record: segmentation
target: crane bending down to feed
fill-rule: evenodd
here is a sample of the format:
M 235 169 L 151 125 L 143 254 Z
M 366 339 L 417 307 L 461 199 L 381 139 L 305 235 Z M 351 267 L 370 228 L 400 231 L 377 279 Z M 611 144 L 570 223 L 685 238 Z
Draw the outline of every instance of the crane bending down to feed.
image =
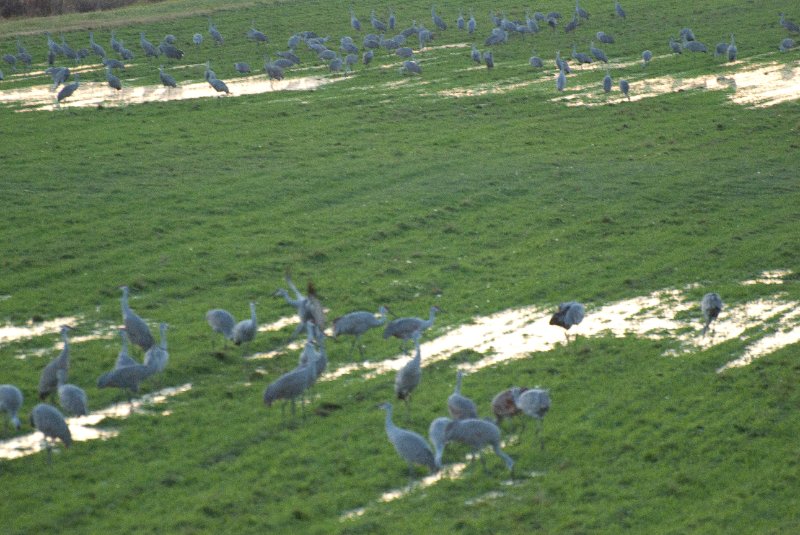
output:
M 436 463 L 433 453 L 428 443 L 422 436 L 415 432 L 397 427 L 392 421 L 392 404 L 387 402 L 378 406 L 386 411 L 385 424 L 386 433 L 389 440 L 399 455 L 408 463 L 409 473 L 409 477 L 413 479 L 414 464 L 420 464 L 428 467 L 433 474 L 439 469 Z
M 404 317 L 395 319 L 388 323 L 384 330 L 383 338 L 387 339 L 393 336 L 402 340 L 401 345 L 401 350 L 406 353 L 405 344 L 407 341 L 421 337 L 422 333 L 433 325 L 435 318 L 437 312 L 443 312 L 438 306 L 434 305 L 430 307 L 429 315 L 429 319 L 425 320 L 415 317 Z
M 513 388 L 509 388 L 497 394 L 492 400 L 491 404 L 492 410 L 495 416 L 495 423 L 499 426 L 504 418 L 509 418 L 517 415 L 521 413 L 521 411 L 514 401 L 513 392 L 512 393 Z M 520 393 L 527 391 L 527 387 L 519 387 Z
M 30 421 L 32 426 L 44 435 L 45 445 L 48 454 L 47 459 L 49 465 L 52 461 L 52 446 L 49 439 L 60 439 L 66 448 L 70 447 L 72 440 L 71 434 L 63 416 L 56 408 L 48 404 L 40 403 L 35 406 L 30 415 Z
M 235 345 L 239 346 L 244 343 L 250 342 L 255 338 L 258 327 L 256 315 L 256 305 L 254 302 L 250 302 L 250 319 L 239 321 L 234 327 L 232 333 L 232 339 Z
M 552 316 L 550 320 L 550 325 L 556 325 L 565 329 L 565 334 L 568 343 L 569 339 L 567 332 L 572 326 L 580 324 L 584 318 L 585 314 L 585 308 L 583 304 L 575 301 L 571 301 L 569 302 L 561 303 L 557 311 Z
M 226 347 L 228 340 L 233 340 L 233 333 L 236 322 L 234 316 L 224 309 L 212 309 L 207 312 L 205 316 L 207 322 L 214 332 L 224 335 Z
M 410 400 L 411 394 L 419 384 L 421 377 L 421 352 L 418 336 L 415 340 L 416 352 L 415 356 L 402 368 L 397 373 L 395 380 L 395 393 L 397 398 L 405 401 L 407 411 L 410 411 Z
M 63 410 L 68 414 L 74 416 L 84 416 L 88 414 L 88 398 L 86 392 L 79 387 L 73 384 L 67 384 L 66 381 L 67 374 L 65 370 L 58 370 L 58 390 L 59 402 Z
M 721 298 L 718 293 L 711 292 L 704 295 L 701 302 L 701 309 L 705 322 L 702 331 L 702 335 L 705 336 L 712 322 L 717 319 L 722 309 L 723 304 Z
M 473 419 L 478 417 L 475 403 L 470 399 L 461 394 L 461 386 L 463 374 L 463 370 L 458 370 L 455 388 L 453 393 L 448 397 L 447 404 L 449 413 L 453 419 Z
M 67 334 L 71 328 L 66 325 L 61 326 L 60 334 L 64 345 L 58 357 L 51 361 L 43 370 L 40 377 L 38 388 L 39 399 L 43 400 L 52 394 L 56 393 L 58 388 L 58 373 L 61 369 L 67 374 L 69 370 L 69 358 L 70 348 Z
M 384 306 L 380 306 L 378 318 L 372 312 L 364 311 L 356 311 L 337 318 L 333 320 L 333 334 L 334 338 L 344 334 L 352 335 L 355 337 L 351 347 L 349 357 L 351 358 L 357 344 L 361 336 L 370 329 L 379 326 L 384 325 L 387 319 L 388 309 Z M 359 349 L 362 359 L 364 356 L 364 347 L 359 345 Z
M 446 417 L 438 417 L 432 421 L 429 427 L 429 438 L 434 447 L 434 458 L 436 466 L 441 468 L 443 452 L 447 441 L 446 436 L 446 431 L 447 427 L 453 420 Z
M 18 415 L 23 403 L 23 396 L 21 391 L 16 386 L 9 384 L 4 384 L 0 386 L 0 412 L 6 412 L 10 420 L 16 430 L 20 430 L 21 424 Z M 8 430 L 8 420 L 4 420 L 4 431 Z
M 265 389 L 263 396 L 264 404 L 270 407 L 274 401 L 281 399 L 285 400 L 281 409 L 282 421 L 285 417 L 285 407 L 287 402 L 291 402 L 291 412 L 293 419 L 295 415 L 295 403 L 297 399 L 303 395 L 316 379 L 316 352 L 309 352 L 309 359 L 305 365 L 301 365 L 279 377 Z M 302 402 L 300 409 L 304 411 Z
M 540 449 L 544 450 L 544 439 L 542 435 L 543 419 L 550 408 L 551 402 L 548 390 L 534 388 L 523 392 L 520 388 L 516 387 L 512 389 L 512 395 L 515 403 L 520 410 L 527 415 L 537 420 L 536 434 L 540 436 Z
M 480 419 L 465 419 L 461 420 L 454 420 L 448 423 L 445 429 L 445 442 L 455 441 L 460 442 L 468 446 L 472 449 L 472 457 L 480 456 L 481 462 L 485 470 L 486 467 L 485 460 L 479 452 L 483 448 L 490 445 L 495 453 L 503 460 L 509 470 L 513 473 L 514 462 L 500 447 L 500 431 L 497 425 L 486 420 Z

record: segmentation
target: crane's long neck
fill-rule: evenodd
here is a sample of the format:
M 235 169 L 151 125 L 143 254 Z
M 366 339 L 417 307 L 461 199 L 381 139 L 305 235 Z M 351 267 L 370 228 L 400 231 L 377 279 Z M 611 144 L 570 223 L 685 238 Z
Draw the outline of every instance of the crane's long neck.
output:
M 123 293 L 123 294 L 121 298 L 121 307 L 123 315 L 127 315 L 127 314 L 130 310 L 128 303 L 128 291 L 127 287 L 126 287 L 122 289 Z
M 391 430 L 395 427 L 392 421 L 392 409 L 391 407 L 387 407 L 385 408 L 386 414 L 385 421 L 385 425 L 387 432 Z
M 432 306 L 429 313 L 429 317 L 428 321 L 424 322 L 423 328 L 426 329 L 433 325 L 434 321 L 435 321 L 436 309 Z
M 165 323 L 161 323 L 160 326 L 160 348 L 166 351 L 167 349 L 167 338 L 166 334 L 167 330 L 167 324 Z
M 460 391 L 462 379 L 462 373 L 459 371 L 457 375 L 456 386 L 455 385 L 454 393 L 460 395 Z
M 257 324 L 256 315 L 256 308 L 255 303 L 251 303 L 250 306 L 251 316 L 251 320 L 253 324 Z
M 124 330 L 120 330 L 120 336 L 122 341 L 122 345 L 121 352 L 128 353 L 128 339 L 125 331 Z
M 63 328 L 61 332 L 63 343 L 63 348 L 60 357 L 62 360 L 68 358 L 69 352 L 69 344 L 67 332 L 67 328 Z

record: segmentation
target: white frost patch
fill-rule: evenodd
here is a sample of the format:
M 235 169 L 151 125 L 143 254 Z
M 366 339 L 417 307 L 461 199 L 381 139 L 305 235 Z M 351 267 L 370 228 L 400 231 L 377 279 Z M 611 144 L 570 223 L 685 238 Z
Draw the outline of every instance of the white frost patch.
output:
M 800 342 L 800 328 L 797 324 L 800 317 L 800 309 L 795 309 L 782 317 L 778 324 L 780 331 L 770 335 L 766 336 L 750 345 L 745 349 L 745 354 L 734 360 L 727 363 L 716 371 L 720 373 L 730 368 L 746 366 L 758 358 L 776 351 L 786 346 Z
M 46 334 L 59 334 L 62 325 L 73 325 L 78 322 L 78 317 L 66 317 L 40 322 L 33 322 L 29 321 L 25 326 L 19 326 L 8 324 L 0 327 L 0 344 L 8 343 L 36 337 Z
M 107 429 L 100 429 L 93 427 L 107 418 L 125 418 L 134 413 L 146 413 L 143 407 L 146 405 L 164 403 L 168 398 L 187 391 L 191 389 L 192 384 L 185 384 L 181 386 L 167 388 L 143 396 L 129 403 L 119 403 L 98 411 L 93 412 L 86 416 L 66 418 L 74 442 L 113 438 L 119 434 L 119 430 Z M 42 435 L 37 431 L 28 434 L 0 442 L 0 458 L 13 459 L 33 454 L 43 450 Z M 166 410 L 162 415 L 166 416 L 170 413 Z
M 768 271 L 762 272 L 758 278 L 750 280 L 742 281 L 741 285 L 770 284 L 784 284 L 784 278 L 792 274 L 792 270 L 775 270 L 773 271 Z

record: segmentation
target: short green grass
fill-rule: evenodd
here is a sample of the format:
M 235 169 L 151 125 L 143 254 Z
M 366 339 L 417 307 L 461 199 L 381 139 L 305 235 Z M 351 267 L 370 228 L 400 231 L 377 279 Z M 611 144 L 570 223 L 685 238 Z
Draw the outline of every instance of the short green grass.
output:
M 387 442 L 378 403 L 392 397 L 392 375 L 365 381 L 352 377 L 318 385 L 305 423 L 283 427 L 279 407 L 264 408 L 260 395 L 271 379 L 295 365 L 296 353 L 242 365 L 238 348 L 215 359 L 203 312 L 221 306 L 243 318 L 253 298 L 264 323 L 293 312 L 272 294 L 289 268 L 298 284 L 313 279 L 332 316 L 385 303 L 399 314 L 422 315 L 434 301 L 446 310 L 432 333 L 508 307 L 579 298 L 591 306 L 694 282 L 736 304 L 775 292 L 773 287 L 738 285 L 766 269 L 800 270 L 798 263 L 797 102 L 757 110 L 729 104 L 726 92 L 691 91 L 593 108 L 569 108 L 556 98 L 551 69 L 533 74 L 525 64 L 532 48 L 549 61 L 556 49 L 585 48 L 596 30 L 605 29 L 619 38 L 608 55 L 634 62 L 645 47 L 666 55 L 666 39 L 688 25 L 711 46 L 734 30 L 744 62 L 797 61 L 773 51 L 784 34 L 776 14 L 794 7 L 785 1 L 743 5 L 718 1 L 690 7 L 677 3 L 624 2 L 630 19 L 624 24 L 611 17 L 611 3 L 584 1 L 593 18 L 574 36 L 548 32 L 495 49 L 496 70 L 469 70 L 468 48 L 439 49 L 422 56 L 423 76 L 396 87 L 397 69 L 375 67 L 317 91 L 22 114 L 0 107 L 3 222 L 0 318 L 8 323 L 80 315 L 76 335 L 119 323 L 119 284 L 131 286 L 133 308 L 152 322 L 168 321 L 171 363 L 163 384 L 193 383 L 193 389 L 167 402 L 171 416 L 138 415 L 105 424 L 122 432 L 113 441 L 77 443 L 48 466 L 39 455 L 0 464 L 6 495 L 0 509 L 8 533 L 256 532 L 361 533 L 429 532 L 432 525 L 453 533 L 539 532 L 550 533 L 787 533 L 797 529 L 797 347 L 789 346 L 747 367 L 716 375 L 715 370 L 743 349 L 735 340 L 683 358 L 660 358 L 666 342 L 596 337 L 469 376 L 464 389 L 487 415 L 490 396 L 514 383 L 550 387 L 555 404 L 545 423 L 546 451 L 533 447 L 533 427 L 506 427 L 519 476 L 510 487 L 501 462 L 489 455 L 489 472 L 470 466 L 460 480 L 446 481 L 386 504 L 375 503 L 383 492 L 407 484 L 406 469 Z M 137 53 L 139 30 L 155 41 L 168 32 L 187 42 L 195 31 L 205 32 L 209 13 L 229 40 L 224 47 L 187 48 L 187 65 L 211 61 L 219 77 L 233 77 L 232 63 L 243 58 L 260 66 L 261 54 L 243 37 L 252 20 L 271 37 L 270 52 L 283 49 L 290 34 L 307 29 L 337 38 L 350 32 L 347 2 L 162 2 L 92 15 L 0 22 L 0 51 L 12 53 L 17 35 L 33 50 L 44 50 L 42 31 L 61 32 L 74 47 L 91 27 L 105 47 L 111 28 Z M 399 406 L 395 421 L 423 433 L 432 418 L 443 415 L 458 361 L 478 356 L 462 353 L 426 369 L 408 421 Z M 93 388 L 97 376 L 111 366 L 118 349 L 115 338 L 73 345 L 71 381 L 87 388 L 93 408 L 113 403 L 119 394 Z M 2 381 L 20 385 L 32 409 L 39 371 L 49 357 L 14 358 L 55 342 L 51 336 L 1 345 Z M 616 72 L 614 77 L 692 76 L 729 70 L 710 57 L 669 57 Z M 441 90 L 542 79 L 524 89 L 464 98 L 442 97 Z M 413 19 L 429 26 L 430 5 L 415 1 L 396 9 L 403 28 Z M 132 84 L 154 84 L 157 64 L 140 59 L 127 70 Z M 485 34 L 490 8 L 522 18 L 526 5 L 471 5 Z M 364 338 L 374 360 L 396 355 L 397 345 L 372 332 Z M 274 350 L 286 340 L 289 330 L 259 335 L 247 352 Z M 601 72 L 575 73 L 567 88 L 599 83 Z M 347 360 L 348 342 L 329 343 L 332 367 Z M 172 68 L 181 80 L 201 80 L 203 67 Z M 464 35 L 448 29 L 434 44 L 469 43 Z M 799 299 L 796 274 L 780 288 L 788 299 Z M 387 4 L 355 5 L 364 24 L 372 7 L 384 14 Z M 448 2 L 436 6 L 453 20 L 462 6 Z M 469 508 L 465 502 L 495 491 L 503 495 Z M 364 505 L 365 515 L 342 522 L 340 515 Z M 446 461 L 458 461 L 466 450 L 448 446 Z M 48 83 L 41 73 L 14 85 Z

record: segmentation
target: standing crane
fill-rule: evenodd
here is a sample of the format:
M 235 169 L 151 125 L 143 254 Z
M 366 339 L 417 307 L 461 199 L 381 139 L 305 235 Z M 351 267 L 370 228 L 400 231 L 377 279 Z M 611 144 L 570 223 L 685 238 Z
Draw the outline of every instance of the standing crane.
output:
M 527 415 L 537 420 L 536 434 L 540 437 L 540 449 L 544 450 L 544 439 L 542 436 L 543 418 L 550 409 L 551 403 L 549 391 L 537 387 L 523 392 L 521 388 L 516 387 L 512 389 L 512 395 L 515 403 L 520 410 Z
M 702 335 L 705 336 L 711 323 L 718 318 L 723 306 L 723 303 L 719 294 L 714 292 L 711 292 L 704 295 L 701 301 L 701 309 L 705 322 L 702 331 Z
M 361 336 L 370 329 L 384 325 L 387 320 L 388 309 L 381 304 L 378 311 L 379 317 L 376 317 L 374 313 L 366 311 L 357 311 L 346 314 L 333 320 L 333 333 L 334 339 L 343 334 L 352 335 L 355 337 L 352 345 L 350 349 L 349 357 L 351 358 L 357 344 Z M 364 356 L 364 347 L 359 345 L 359 349 L 362 359 Z
M 60 334 L 63 341 L 63 347 L 59 355 L 46 366 L 41 373 L 38 388 L 39 399 L 42 400 L 53 394 L 57 393 L 58 385 L 58 373 L 61 369 L 67 374 L 69 370 L 69 362 L 70 348 L 68 338 L 68 333 L 71 327 L 64 325 L 60 329 Z
M 405 352 L 405 343 L 409 340 L 421 337 L 422 333 L 433 325 L 437 312 L 443 312 L 437 305 L 432 305 L 429 311 L 429 319 L 425 320 L 415 317 L 407 317 L 397 318 L 388 323 L 384 329 L 383 338 L 387 339 L 391 337 L 395 337 L 401 339 L 401 350 Z
M 44 435 L 44 440 L 47 451 L 47 461 L 50 465 L 52 461 L 52 445 L 48 439 L 60 439 L 67 449 L 72 443 L 72 439 L 70 431 L 62 414 L 54 407 L 44 403 L 40 403 L 35 406 L 31 413 L 30 418 L 31 425 Z
M 121 286 L 122 293 L 121 302 L 121 309 L 123 318 L 123 322 L 130 341 L 146 351 L 156 343 L 151 333 L 149 328 L 142 318 L 137 315 L 130 307 L 128 303 L 129 289 L 127 286 Z
M 565 334 L 568 343 L 569 339 L 567 332 L 572 326 L 580 324 L 584 318 L 585 312 L 585 308 L 583 304 L 575 301 L 570 301 L 559 304 L 559 308 L 551 317 L 549 324 L 559 326 L 565 329 Z M 624 80 L 619 83 L 622 86 Z
M 392 421 L 392 407 L 391 403 L 386 402 L 379 405 L 379 407 L 386 411 L 385 424 L 385 431 L 390 442 L 401 457 L 407 462 L 409 470 L 409 477 L 413 478 L 414 465 L 419 464 L 427 467 L 433 473 L 439 470 L 434 455 L 428 443 L 422 436 L 415 432 L 405 429 L 397 427 Z
M 20 430 L 21 424 L 18 415 L 23 403 L 23 395 L 19 388 L 14 385 L 8 384 L 4 384 L 0 386 L 0 411 L 7 413 L 10 420 L 16 430 Z M 4 431 L 8 431 L 8 420 L 4 420 Z
M 453 393 L 448 398 L 447 403 L 448 411 L 453 419 L 459 419 L 478 418 L 476 404 L 468 397 L 461 395 L 461 387 L 463 374 L 463 370 L 458 370 L 457 374 L 456 383 Z

